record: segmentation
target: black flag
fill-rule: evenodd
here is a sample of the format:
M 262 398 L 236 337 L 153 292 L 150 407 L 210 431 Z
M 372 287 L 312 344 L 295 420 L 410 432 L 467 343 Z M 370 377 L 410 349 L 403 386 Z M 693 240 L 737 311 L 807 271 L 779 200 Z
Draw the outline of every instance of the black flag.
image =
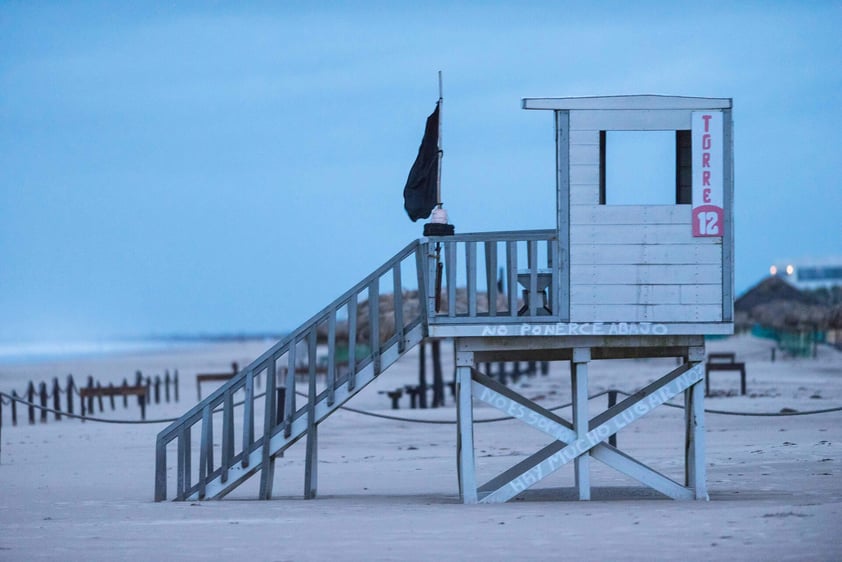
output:
M 421 218 L 427 218 L 438 203 L 438 166 L 439 150 L 438 146 L 439 124 L 439 105 L 437 102 L 436 108 L 426 121 L 425 132 L 415 161 L 410 171 L 404 190 L 405 209 L 413 222 Z

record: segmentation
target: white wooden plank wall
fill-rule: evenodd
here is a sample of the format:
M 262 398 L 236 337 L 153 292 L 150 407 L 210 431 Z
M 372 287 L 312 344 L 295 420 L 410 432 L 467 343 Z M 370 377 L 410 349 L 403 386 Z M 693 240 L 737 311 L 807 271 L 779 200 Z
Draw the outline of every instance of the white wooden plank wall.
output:
M 599 203 L 599 129 L 578 130 L 571 126 L 570 131 L 570 144 L 569 148 L 570 154 L 570 206 L 581 205 L 594 205 Z
M 722 305 L 579 305 L 571 303 L 571 321 L 579 323 L 598 322 L 665 322 L 722 322 Z
M 595 205 L 571 205 L 570 249 L 571 322 L 720 322 L 722 318 L 722 255 L 721 238 L 692 238 L 689 205 L 641 206 L 611 206 Z
M 684 109 L 670 110 L 656 109 L 658 110 L 587 110 L 571 111 L 569 125 L 571 130 L 629 130 L 652 131 L 658 130 L 673 131 L 691 128 L 692 112 Z

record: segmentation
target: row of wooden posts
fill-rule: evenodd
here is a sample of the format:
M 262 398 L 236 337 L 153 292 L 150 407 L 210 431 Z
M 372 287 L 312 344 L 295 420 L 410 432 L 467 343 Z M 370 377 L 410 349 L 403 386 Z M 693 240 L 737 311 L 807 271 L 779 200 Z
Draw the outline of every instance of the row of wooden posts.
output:
M 105 385 L 88 376 L 86 386 L 80 388 L 76 383 L 72 374 L 68 374 L 64 388 L 60 383 L 58 377 L 53 378 L 50 391 L 46 382 L 41 381 L 36 390 L 36 385 L 31 380 L 22 396 L 12 390 L 10 405 L 12 425 L 18 425 L 18 399 L 27 402 L 21 406 L 27 409 L 28 424 L 36 424 L 36 410 L 40 411 L 40 423 L 46 423 L 51 412 L 55 421 L 61 420 L 63 413 L 74 415 L 75 396 L 79 396 L 79 413 L 82 417 L 95 413 L 95 404 L 100 412 L 104 412 L 104 399 L 108 399 L 112 412 L 116 407 L 115 398 L 122 397 L 123 407 L 128 408 L 130 395 L 136 397 L 143 421 L 146 417 L 146 406 L 152 403 L 159 404 L 163 398 L 164 402 L 179 401 L 179 375 L 176 369 L 172 375 L 166 370 L 164 376 L 144 377 L 141 371 L 137 371 L 132 386 L 125 377 L 121 385 L 115 386 L 112 382 Z M 2 420 L 3 402 L 0 398 L 0 420 Z M 62 401 L 66 407 L 62 411 Z

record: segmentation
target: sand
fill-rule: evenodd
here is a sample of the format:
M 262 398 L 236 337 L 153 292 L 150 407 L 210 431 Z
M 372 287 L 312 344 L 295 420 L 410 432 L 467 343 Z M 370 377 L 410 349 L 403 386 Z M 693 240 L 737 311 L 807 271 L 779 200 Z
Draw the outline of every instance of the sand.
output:
M 8 406 L 3 411 L 0 463 L 0 560 L 158 560 L 183 559 L 298 560 L 612 560 L 842 560 L 842 412 L 790 417 L 747 417 L 707 414 L 707 466 L 710 501 L 677 502 L 665 498 L 592 460 L 593 501 L 573 500 L 573 466 L 563 468 L 517 500 L 505 504 L 465 506 L 459 503 L 455 459 L 455 426 L 384 420 L 341 410 L 323 423 L 319 434 L 319 497 L 303 501 L 303 440 L 277 461 L 274 500 L 256 501 L 256 477 L 222 501 L 153 503 L 155 437 L 165 424 L 119 425 L 67 420 L 11 427 Z M 709 351 L 735 351 L 748 365 L 748 396 L 740 396 L 737 373 L 716 373 L 706 408 L 742 412 L 778 412 L 785 408 L 803 411 L 842 406 L 842 353 L 822 346 L 816 359 L 781 359 L 771 363 L 771 343 L 745 335 L 708 343 Z M 0 366 L 0 391 L 23 390 L 30 379 L 38 382 L 71 372 L 80 380 L 89 374 L 102 381 L 120 381 L 138 369 L 152 376 L 178 368 L 181 378 L 180 403 L 149 405 L 148 418 L 177 417 L 196 402 L 195 373 L 229 370 L 232 360 L 243 365 L 269 347 L 266 342 L 236 342 L 192 347 L 186 350 Z M 683 476 L 683 411 L 662 406 L 618 434 L 619 447 L 677 480 Z M 547 438 L 515 421 L 476 425 L 476 454 L 480 482 L 490 478 L 547 443 Z M 452 398 L 437 410 L 409 410 L 406 396 L 399 411 L 389 410 L 389 399 L 379 392 L 416 381 L 417 352 L 412 352 L 347 404 L 363 410 L 415 419 L 455 420 Z M 589 393 L 614 388 L 632 391 L 675 367 L 674 359 L 592 362 Z M 548 407 L 570 400 L 568 363 L 552 363 L 549 376 L 522 377 L 512 388 Z M 138 420 L 138 408 L 119 409 L 96 414 L 107 418 Z M 476 404 L 476 419 L 498 417 L 497 410 Z M 605 396 L 591 401 L 592 412 L 605 407 Z M 452 357 L 446 352 L 445 377 L 451 379 Z

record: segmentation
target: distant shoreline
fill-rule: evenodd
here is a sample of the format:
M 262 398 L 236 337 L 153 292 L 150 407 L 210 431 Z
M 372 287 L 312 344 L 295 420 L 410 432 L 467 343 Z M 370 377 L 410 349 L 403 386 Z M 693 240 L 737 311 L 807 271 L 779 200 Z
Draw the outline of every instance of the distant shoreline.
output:
M 165 336 L 152 336 L 144 338 L 122 338 L 95 340 L 65 341 L 52 341 L 0 342 L 0 364 L 26 364 L 73 359 L 86 359 L 136 353 L 145 353 L 177 350 L 195 347 L 207 344 L 254 341 L 276 341 L 284 336 L 280 334 L 256 333 L 250 334 L 173 335 Z

